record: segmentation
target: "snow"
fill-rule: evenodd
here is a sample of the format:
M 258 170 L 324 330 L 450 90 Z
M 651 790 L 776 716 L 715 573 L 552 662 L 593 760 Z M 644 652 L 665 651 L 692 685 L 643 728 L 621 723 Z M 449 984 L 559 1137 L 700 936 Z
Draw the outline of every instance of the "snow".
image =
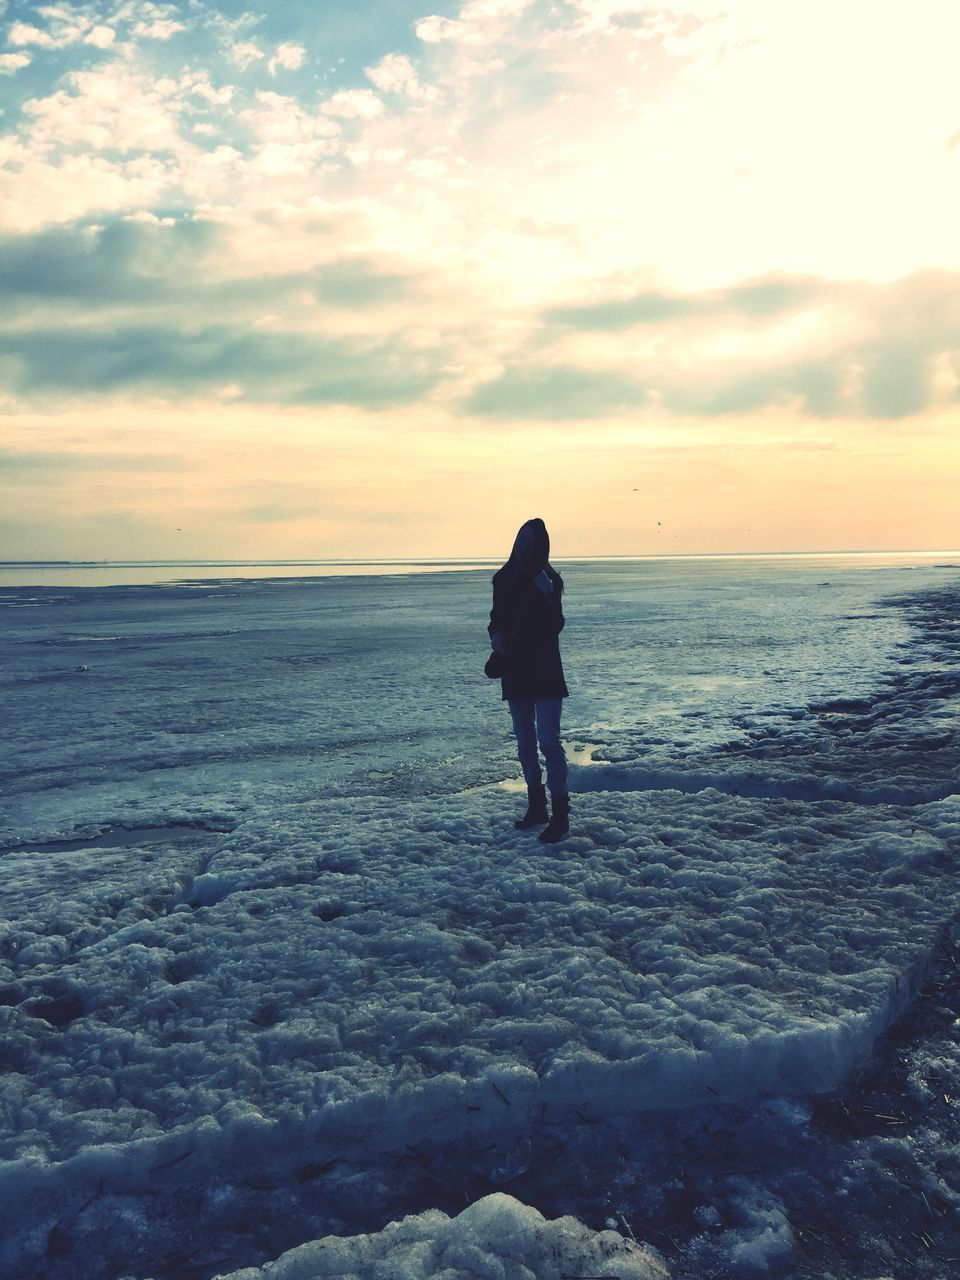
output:
M 570 1216 L 547 1222 L 540 1213 L 505 1194 L 492 1194 L 474 1203 L 452 1220 L 436 1209 L 387 1226 L 382 1232 L 345 1239 L 329 1237 L 300 1246 L 263 1268 L 248 1268 L 223 1276 L 222 1280 L 314 1280 L 324 1276 L 378 1280 L 558 1280 L 567 1273 L 583 1274 L 616 1271 L 619 1280 L 670 1280 L 668 1271 L 650 1251 L 612 1231 L 593 1233 Z
M 697 1099 L 831 1088 L 862 1058 L 902 1004 L 945 915 L 960 905 L 953 860 L 937 832 L 939 805 L 918 816 L 927 826 L 904 836 L 900 817 L 826 803 L 814 813 L 792 802 L 740 802 L 709 790 L 697 796 L 590 793 L 577 802 L 577 832 L 549 859 L 534 840 L 519 837 L 498 795 L 403 803 L 370 797 L 302 802 L 240 823 L 198 867 L 202 847 L 88 854 L 70 875 L 67 856 L 7 854 L 18 885 L 5 909 L 6 990 L 17 1002 L 2 1010 L 7 1052 L 22 1085 L 5 1096 L 3 1156 L 64 1161 L 86 1144 L 149 1139 L 181 1130 L 191 1146 L 232 1142 L 235 1125 L 257 1127 L 260 1151 L 289 1144 L 290 1126 L 304 1126 L 314 1141 L 407 1143 L 428 1120 L 438 1141 L 502 1130 L 507 1096 L 510 1126 L 526 1126 L 540 1110 L 630 1113 Z M 51 1029 L 44 1001 L 71 1001 L 75 1016 Z
M 960 913 L 957 646 L 960 583 L 929 567 L 905 579 L 900 568 L 835 564 L 797 565 L 571 566 L 563 656 L 571 674 L 567 740 L 594 748 L 572 752 L 573 835 L 551 850 L 513 828 L 517 767 L 502 706 L 480 672 L 489 581 L 485 573 L 149 588 L 46 589 L 46 605 L 9 611 L 10 658 L 1 680 L 9 703 L 0 885 L 0 1274 L 96 1275 L 178 1274 L 175 1243 L 205 1222 L 244 1275 L 350 1274 L 443 1275 L 551 1274 L 530 1240 L 570 1242 L 571 1273 L 630 1232 L 541 1223 L 537 1210 L 489 1190 L 546 1195 L 555 1142 L 583 1156 L 567 1170 L 608 1168 L 645 1166 L 654 1134 L 682 1162 L 681 1114 L 697 1133 L 723 1124 L 716 1109 L 737 1112 L 758 1150 L 810 1124 L 809 1096 L 833 1092 L 869 1063 L 879 1038 L 911 1004 L 947 927 Z M 771 1178 L 728 1186 L 723 1202 L 697 1203 L 687 1264 L 743 1276 L 779 1274 L 799 1242 Z M 617 1274 L 665 1275 L 651 1255 L 627 1249 Z M 463 1213 L 443 1201 L 455 1177 L 466 1177 L 475 1202 Z M 650 1212 L 667 1197 L 668 1172 L 653 1160 Z M 495 1242 L 508 1226 L 525 1244 L 511 1260 Z M 251 1212 L 273 1236 L 243 1237 Z M 264 1259 L 321 1235 L 269 1267 Z M 206 1276 L 223 1260 L 210 1248 Z

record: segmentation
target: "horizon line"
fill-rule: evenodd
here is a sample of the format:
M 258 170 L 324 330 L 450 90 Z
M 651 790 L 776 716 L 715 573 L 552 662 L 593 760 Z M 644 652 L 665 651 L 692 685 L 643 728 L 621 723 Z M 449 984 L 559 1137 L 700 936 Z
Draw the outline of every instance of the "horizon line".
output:
M 367 556 L 231 558 L 213 556 L 193 558 L 151 557 L 141 559 L 97 558 L 71 559 L 44 558 L 0 560 L 0 568 L 74 567 L 163 566 L 190 565 L 212 567 L 224 565 L 241 566 L 275 566 L 367 564 L 485 564 L 503 562 L 502 554 L 474 556 L 441 556 L 425 554 L 401 556 Z M 826 550 L 779 550 L 604 553 L 571 554 L 556 557 L 556 561 L 659 560 L 702 558 L 744 558 L 889 555 L 904 556 L 960 555 L 960 548 L 841 548 Z

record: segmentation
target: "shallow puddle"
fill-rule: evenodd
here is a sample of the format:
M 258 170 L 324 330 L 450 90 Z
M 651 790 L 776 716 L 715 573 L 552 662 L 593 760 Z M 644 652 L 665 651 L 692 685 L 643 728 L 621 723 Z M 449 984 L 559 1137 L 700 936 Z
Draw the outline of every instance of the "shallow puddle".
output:
M 231 828 L 214 828 L 185 824 L 174 824 L 169 826 L 109 829 L 90 837 L 24 844 L 0 849 L 0 854 L 15 852 L 67 852 L 135 846 L 157 843 L 180 843 L 209 838 L 227 833 Z

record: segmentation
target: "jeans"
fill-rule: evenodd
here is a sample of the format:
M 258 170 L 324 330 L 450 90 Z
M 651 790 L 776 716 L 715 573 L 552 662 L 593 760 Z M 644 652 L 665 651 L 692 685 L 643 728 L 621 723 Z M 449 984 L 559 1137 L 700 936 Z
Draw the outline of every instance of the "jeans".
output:
M 541 785 L 542 780 L 538 749 L 538 741 L 546 762 L 548 787 L 553 796 L 567 794 L 567 764 L 564 749 L 560 739 L 560 725 L 562 698 L 532 699 L 508 699 L 517 745 L 518 755 L 528 787 Z

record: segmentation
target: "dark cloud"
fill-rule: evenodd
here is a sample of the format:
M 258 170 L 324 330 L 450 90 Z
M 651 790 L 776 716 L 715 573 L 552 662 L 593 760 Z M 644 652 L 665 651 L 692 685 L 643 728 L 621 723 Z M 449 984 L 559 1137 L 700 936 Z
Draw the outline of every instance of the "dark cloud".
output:
M 798 406 L 802 412 L 814 417 L 831 417 L 844 412 L 845 371 L 842 362 L 826 360 L 782 364 L 744 372 L 716 370 L 703 371 L 698 379 L 665 378 L 660 389 L 665 405 L 677 413 L 720 417 L 731 414 L 746 413 L 774 406 Z
M 122 220 L 99 229 L 54 229 L 32 234 L 0 236 L 0 297 L 8 307 L 16 301 L 67 300 L 90 305 L 132 301 L 148 306 L 184 293 L 203 275 L 206 259 L 218 249 L 219 230 L 210 222 L 181 220 L 167 226 Z
M 864 353 L 863 376 L 863 409 L 866 417 L 898 419 L 923 411 L 929 405 L 934 367 L 934 351 L 906 342 L 902 345 L 880 343 L 871 351 Z
M 548 322 L 581 330 L 615 331 L 630 328 L 638 324 L 655 323 L 702 313 L 705 305 L 697 299 L 652 292 L 645 292 L 629 298 L 619 298 L 593 303 L 551 309 L 544 317 Z
M 151 471 L 178 471 L 182 469 L 183 461 L 172 455 L 154 455 L 92 452 L 59 452 L 0 449 L 0 478 L 11 477 L 19 481 L 34 481 L 43 482 L 66 473 L 110 472 L 142 471 L 147 462 Z
M 342 258 L 301 271 L 244 278 L 222 278 L 231 253 L 228 231 L 217 223 L 182 218 L 169 224 L 121 221 L 99 228 L 54 229 L 32 234 L 0 236 L 0 299 L 7 309 L 45 301 L 63 301 L 92 312 L 113 305 L 136 305 L 144 310 L 178 303 L 201 312 L 241 306 L 259 310 L 283 306 L 295 294 L 309 294 L 316 302 L 338 309 L 362 310 L 412 296 L 419 288 L 418 280 L 411 274 L 362 257 Z
M 637 326 L 698 317 L 715 317 L 730 313 L 762 319 L 809 305 L 822 296 L 827 282 L 807 277 L 789 277 L 773 276 L 748 280 L 726 289 L 687 294 L 645 290 L 627 297 L 621 297 L 551 309 L 545 315 L 546 322 L 585 331 L 617 331 Z
M 774 276 L 749 280 L 717 292 L 715 296 L 718 310 L 730 309 L 752 317 L 765 318 L 816 304 L 831 290 L 828 282 L 809 277 L 790 277 Z
M 501 418 L 570 419 L 599 417 L 621 409 L 641 406 L 646 400 L 645 388 L 630 378 L 608 371 L 559 366 L 547 367 L 517 367 L 507 370 L 500 378 L 480 386 L 466 402 L 465 409 L 475 415 Z
M 290 328 L 284 333 L 254 323 L 266 313 L 281 317 L 302 314 L 305 307 L 369 312 L 412 295 L 420 285 L 410 275 L 364 258 L 340 259 L 302 271 L 249 278 L 222 279 L 231 261 L 226 229 L 207 221 L 181 220 L 170 224 L 117 222 L 103 228 L 51 230 L 29 235 L 0 237 L 0 387 L 23 398 L 107 393 L 141 388 L 173 399 L 218 391 L 224 384 L 239 383 L 247 401 L 299 404 L 350 404 L 376 409 L 412 402 L 436 384 L 435 356 L 410 351 L 392 340 L 323 338 Z
M 410 353 L 398 345 L 377 344 L 218 325 L 189 331 L 147 326 L 106 329 L 32 329 L 28 332 L 0 333 L 0 363 L 7 391 L 23 398 L 142 391 L 178 398 L 215 393 L 232 383 L 243 389 L 239 400 L 293 404 L 348 404 L 376 410 L 408 403 L 425 394 L 437 381 L 440 373 L 422 353 Z
M 591 417 L 645 401 L 642 395 L 631 401 L 626 387 L 644 385 L 648 400 L 676 413 L 712 418 L 784 406 L 810 416 L 897 420 L 919 413 L 938 402 L 934 376 L 938 360 L 945 358 L 960 378 L 960 273 L 929 269 L 888 284 L 824 279 L 811 276 L 768 276 L 744 281 L 723 289 L 686 294 L 649 291 L 547 310 L 531 364 L 519 361 L 496 380 L 477 389 L 464 407 L 474 412 L 527 417 Z M 621 372 L 589 371 L 553 360 L 545 373 L 541 367 L 552 340 L 569 348 L 571 333 L 610 333 L 621 367 L 632 370 L 633 384 Z M 722 358 L 711 352 L 717 344 L 731 352 Z M 651 355 L 650 328 L 656 329 L 657 347 Z

